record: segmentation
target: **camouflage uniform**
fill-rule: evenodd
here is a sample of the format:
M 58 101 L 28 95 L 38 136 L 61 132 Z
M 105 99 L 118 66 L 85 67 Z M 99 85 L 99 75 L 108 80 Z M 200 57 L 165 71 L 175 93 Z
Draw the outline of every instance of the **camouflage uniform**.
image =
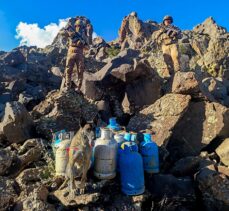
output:
M 83 50 L 85 46 L 87 43 L 87 38 L 85 33 L 83 29 L 77 31 L 77 29 L 76 28 L 74 32 L 73 30 L 69 31 L 67 29 L 67 33 L 69 40 L 69 47 L 67 55 L 65 73 L 65 84 L 68 89 L 71 87 L 72 76 L 74 69 L 75 64 L 76 66 L 77 73 L 78 79 L 77 83 L 77 88 L 79 91 L 82 85 L 84 69 L 85 69 L 84 63 L 84 59 Z M 73 37 L 76 35 L 81 38 L 79 39 Z
M 165 63 L 170 74 L 173 74 L 174 70 L 175 72 L 180 71 L 180 63 L 179 58 L 178 43 L 178 39 L 182 38 L 181 37 L 181 32 L 179 28 L 173 25 L 166 26 L 163 24 L 161 24 L 161 28 L 159 32 L 159 41 L 162 45 L 162 50 Z

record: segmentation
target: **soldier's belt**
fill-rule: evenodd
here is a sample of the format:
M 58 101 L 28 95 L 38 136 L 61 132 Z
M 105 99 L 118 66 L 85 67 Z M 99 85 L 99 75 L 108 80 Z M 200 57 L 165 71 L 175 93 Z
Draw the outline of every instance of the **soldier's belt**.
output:
M 162 44 L 168 46 L 168 45 L 177 44 L 179 42 L 176 40 L 163 40 Z M 166 43 L 166 41 L 167 41 L 167 42 Z
M 84 48 L 78 47 L 70 47 L 68 51 L 68 53 L 82 53 L 83 49 Z

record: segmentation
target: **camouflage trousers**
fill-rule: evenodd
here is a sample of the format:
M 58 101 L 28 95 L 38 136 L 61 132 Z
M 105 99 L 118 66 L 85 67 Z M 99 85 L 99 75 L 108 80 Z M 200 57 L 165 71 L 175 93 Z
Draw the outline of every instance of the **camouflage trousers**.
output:
M 179 56 L 178 45 L 176 44 L 171 44 L 169 45 L 162 45 L 162 49 L 164 60 L 166 64 L 168 70 L 171 76 L 174 72 L 180 71 L 180 65 Z
M 82 85 L 84 69 L 85 69 L 84 62 L 84 58 L 83 53 L 79 52 L 68 52 L 66 63 L 65 76 L 65 84 L 69 89 L 71 86 L 72 76 L 74 72 L 74 67 L 76 64 L 77 78 L 78 78 L 76 82 L 75 83 L 79 91 Z

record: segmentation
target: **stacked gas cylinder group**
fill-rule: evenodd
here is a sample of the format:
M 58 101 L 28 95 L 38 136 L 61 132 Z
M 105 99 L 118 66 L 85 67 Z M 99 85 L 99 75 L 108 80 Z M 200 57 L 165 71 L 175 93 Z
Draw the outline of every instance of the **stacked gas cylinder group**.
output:
M 117 172 L 120 174 L 122 192 L 128 195 L 137 195 L 141 194 L 145 191 L 144 178 L 144 171 L 148 173 L 159 173 L 159 164 L 158 147 L 155 142 L 153 142 L 151 133 L 143 133 L 143 139 L 139 144 L 138 134 L 133 132 L 127 132 L 121 127 L 117 123 L 115 118 L 110 118 L 108 126 L 103 128 L 96 128 L 96 139 L 92 155 L 92 163 L 94 174 L 98 179 L 112 179 L 116 176 Z M 55 143 L 56 153 L 56 175 L 64 175 L 67 162 L 67 160 L 66 149 L 70 144 L 71 137 L 69 140 L 61 141 L 59 144 L 57 138 Z

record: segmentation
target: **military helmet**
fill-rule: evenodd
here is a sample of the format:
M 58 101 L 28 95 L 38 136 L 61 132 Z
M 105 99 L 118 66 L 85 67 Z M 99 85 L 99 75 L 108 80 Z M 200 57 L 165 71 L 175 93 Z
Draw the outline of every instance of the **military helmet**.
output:
M 165 20 L 171 20 L 171 23 L 173 23 L 173 17 L 169 15 L 166 15 L 163 19 L 163 24 Z
M 75 26 L 82 26 L 83 24 L 81 20 L 79 19 L 78 18 L 75 22 Z

